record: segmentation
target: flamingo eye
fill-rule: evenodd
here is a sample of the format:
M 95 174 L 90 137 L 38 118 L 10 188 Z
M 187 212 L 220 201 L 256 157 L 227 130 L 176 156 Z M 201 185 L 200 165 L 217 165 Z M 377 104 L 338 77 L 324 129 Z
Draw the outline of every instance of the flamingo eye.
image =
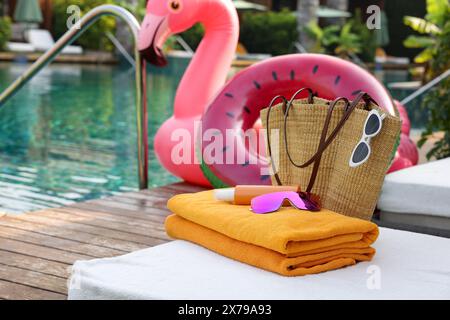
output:
M 178 12 L 181 8 L 181 1 L 177 0 L 173 0 L 169 2 L 169 9 L 173 12 Z

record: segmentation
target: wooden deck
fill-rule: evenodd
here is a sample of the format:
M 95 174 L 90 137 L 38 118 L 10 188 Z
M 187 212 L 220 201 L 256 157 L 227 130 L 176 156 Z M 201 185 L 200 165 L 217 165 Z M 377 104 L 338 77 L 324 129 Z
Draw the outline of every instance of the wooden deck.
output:
M 98 258 L 115 256 L 160 244 L 169 241 L 163 226 L 165 218 L 169 213 L 166 207 L 166 200 L 175 194 L 202 190 L 202 188 L 183 183 L 179 183 L 149 190 L 127 193 L 117 196 L 75 204 L 67 207 L 50 209 L 19 215 L 0 215 L 0 299 L 67 299 L 67 282 L 71 265 L 77 260 Z

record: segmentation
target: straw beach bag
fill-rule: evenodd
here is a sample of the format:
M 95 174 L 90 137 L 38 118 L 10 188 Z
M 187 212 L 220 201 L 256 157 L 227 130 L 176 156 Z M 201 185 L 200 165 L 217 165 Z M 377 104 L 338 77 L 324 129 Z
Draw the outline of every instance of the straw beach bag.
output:
M 361 93 L 352 101 L 342 98 L 331 101 L 315 97 L 309 88 L 300 89 L 288 102 L 284 97 L 278 96 L 274 98 L 270 106 L 260 111 L 264 127 L 267 131 L 266 144 L 272 166 L 272 184 L 299 185 L 303 191 L 311 192 L 320 196 L 322 207 L 346 215 L 368 220 L 372 217 L 385 175 L 389 167 L 398 144 L 401 126 L 401 118 L 386 113 L 365 93 Z M 367 161 L 356 167 L 350 166 L 349 161 L 355 146 L 360 142 L 367 117 L 373 108 L 385 115 L 380 132 L 370 140 L 370 155 Z M 297 94 L 305 90 L 309 92 L 308 98 L 294 100 Z M 272 129 L 278 129 L 277 141 L 271 140 Z M 278 150 L 274 150 L 273 145 L 278 146 Z

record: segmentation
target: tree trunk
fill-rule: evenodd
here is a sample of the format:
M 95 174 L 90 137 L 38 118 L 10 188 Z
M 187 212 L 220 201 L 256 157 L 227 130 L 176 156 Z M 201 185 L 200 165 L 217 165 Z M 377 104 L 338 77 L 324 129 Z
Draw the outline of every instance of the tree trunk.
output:
M 304 27 L 310 23 L 318 21 L 316 14 L 319 4 L 319 0 L 297 0 L 297 20 L 299 32 L 299 40 L 300 44 L 308 50 L 314 45 L 315 41 L 308 36 L 306 32 L 304 32 Z
M 52 10 L 52 6 L 51 1 L 47 0 L 40 0 L 40 4 L 42 11 L 44 19 L 44 20 L 42 23 L 43 28 L 48 30 L 52 30 L 52 16 L 53 18 Z

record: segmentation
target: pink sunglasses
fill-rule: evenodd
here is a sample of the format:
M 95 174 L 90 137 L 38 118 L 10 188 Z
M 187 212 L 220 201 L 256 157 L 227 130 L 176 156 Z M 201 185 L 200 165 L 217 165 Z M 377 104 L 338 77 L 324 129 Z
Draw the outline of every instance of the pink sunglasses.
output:
M 312 199 L 312 195 L 302 192 L 298 193 L 293 191 L 284 191 L 280 192 L 269 193 L 255 197 L 251 200 L 251 209 L 254 213 L 261 214 L 269 213 L 277 211 L 287 202 L 292 206 L 300 210 L 319 211 L 320 207 L 317 201 Z

